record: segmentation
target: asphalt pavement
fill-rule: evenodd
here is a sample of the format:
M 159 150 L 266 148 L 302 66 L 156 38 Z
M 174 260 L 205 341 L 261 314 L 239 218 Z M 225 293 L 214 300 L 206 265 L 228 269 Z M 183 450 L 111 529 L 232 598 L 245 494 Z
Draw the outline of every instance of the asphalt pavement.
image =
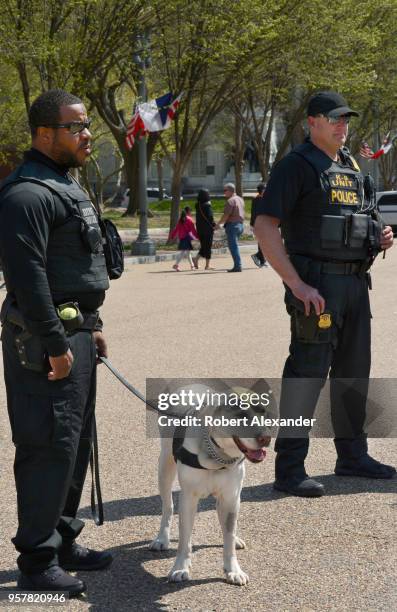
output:
M 381 481 L 333 476 L 335 456 L 332 440 L 312 439 L 307 467 L 310 473 L 326 486 L 327 495 L 317 499 L 300 499 L 273 491 L 274 453 L 271 447 L 263 465 L 247 464 L 239 521 L 239 535 L 247 542 L 247 549 L 237 552 L 241 567 L 251 577 L 248 587 L 226 585 L 222 568 L 222 538 L 212 497 L 200 503 L 193 534 L 194 549 L 192 581 L 177 585 L 168 583 L 166 577 L 175 556 L 177 544 L 177 518 L 174 522 L 171 550 L 154 554 L 147 547 L 159 528 L 160 510 L 157 483 L 158 440 L 146 437 L 145 406 L 125 389 L 102 364 L 99 375 L 97 415 L 102 483 L 106 523 L 98 529 L 90 518 L 88 481 L 84 490 L 80 514 L 87 522 L 80 539 L 82 544 L 114 551 L 114 563 L 107 571 L 81 574 L 88 585 L 88 595 L 62 606 L 69 611 L 253 611 L 397 611 L 397 546 L 396 542 L 397 480 Z M 171 261 L 142 265 L 129 265 L 122 279 L 112 282 L 102 313 L 112 361 L 136 387 L 144 391 L 146 377 L 280 377 L 289 342 L 289 321 L 284 309 L 282 285 L 273 270 L 256 268 L 246 250 L 243 256 L 244 271 L 240 274 L 226 274 L 231 258 L 223 255 L 212 259 L 216 271 L 190 271 L 185 260 L 183 273 L 171 271 Z M 371 297 L 373 320 L 373 377 L 397 379 L 397 248 L 375 264 Z M 6 410 L 5 391 L 2 385 L 0 395 L 1 485 L 0 508 L 0 598 L 3 590 L 16 584 L 16 555 L 10 539 L 16 533 L 16 499 L 12 472 L 13 452 Z M 379 459 L 396 464 L 396 438 L 370 440 L 371 453 Z M 8 610 L 18 609 L 2 602 Z

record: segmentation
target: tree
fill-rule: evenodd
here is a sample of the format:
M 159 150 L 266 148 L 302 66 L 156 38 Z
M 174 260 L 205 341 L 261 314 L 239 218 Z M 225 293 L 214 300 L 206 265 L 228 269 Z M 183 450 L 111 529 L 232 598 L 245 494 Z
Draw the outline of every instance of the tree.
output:
M 252 47 L 254 43 L 257 27 L 256 23 L 261 3 L 251 0 L 241 3 L 231 3 L 225 0 L 203 0 L 193 3 L 186 0 L 175 0 L 167 4 L 169 18 L 165 19 L 160 7 L 160 3 L 155 3 L 156 23 L 153 32 L 153 63 L 157 75 L 152 75 L 153 81 L 160 84 L 163 76 L 170 91 L 175 94 L 184 93 L 181 109 L 177 114 L 173 123 L 173 131 L 175 151 L 172 155 L 162 140 L 160 141 L 164 151 L 172 165 L 173 173 L 171 188 L 172 198 L 170 221 L 171 230 L 176 224 L 178 219 L 182 176 L 193 151 L 214 119 L 225 108 L 232 93 L 238 87 L 241 73 L 249 68 Z

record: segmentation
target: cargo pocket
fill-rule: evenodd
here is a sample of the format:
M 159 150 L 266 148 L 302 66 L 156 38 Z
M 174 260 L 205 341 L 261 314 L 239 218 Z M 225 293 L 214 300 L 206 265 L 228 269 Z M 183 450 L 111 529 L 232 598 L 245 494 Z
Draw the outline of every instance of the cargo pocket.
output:
M 326 312 L 320 315 L 312 313 L 308 316 L 297 310 L 295 308 L 291 314 L 292 318 L 294 335 L 299 342 L 317 344 L 330 343 L 334 343 L 334 339 L 336 331 L 332 313 Z
M 44 396 L 23 394 L 15 394 L 12 400 L 12 407 L 11 411 L 12 421 L 12 437 L 14 444 L 19 445 L 42 446 L 47 446 L 51 444 L 53 428 L 53 420 L 52 399 Z
M 54 445 L 60 447 L 69 447 L 72 443 L 72 433 L 71 429 L 72 425 L 71 405 L 68 399 L 60 398 L 52 398 L 53 424 L 53 433 L 52 440 Z

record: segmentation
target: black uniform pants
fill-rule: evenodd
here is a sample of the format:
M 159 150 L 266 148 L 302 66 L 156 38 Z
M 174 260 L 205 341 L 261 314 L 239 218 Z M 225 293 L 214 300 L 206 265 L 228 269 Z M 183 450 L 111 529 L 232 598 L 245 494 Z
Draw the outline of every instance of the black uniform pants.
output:
M 287 309 L 291 317 L 291 338 L 290 353 L 284 366 L 280 405 L 280 418 L 303 416 L 312 419 L 320 392 L 329 373 L 331 394 L 331 415 L 335 436 L 335 443 L 339 457 L 350 456 L 351 446 L 355 453 L 366 452 L 366 437 L 363 433 L 366 410 L 371 351 L 370 342 L 370 323 L 371 317 L 367 279 L 358 275 L 326 274 L 320 272 L 319 262 L 313 262 L 305 273 L 297 269 L 303 279 L 317 288 L 325 300 L 325 312 L 330 314 L 331 325 L 327 328 L 318 327 L 318 317 L 314 314 L 307 318 L 296 307 L 286 292 Z M 284 437 L 281 429 L 276 442 L 276 479 L 300 479 L 306 475 L 304 463 L 309 447 L 308 428 L 302 431 L 302 437 L 296 437 L 296 433 L 290 437 Z
M 84 523 L 76 518 L 91 451 L 93 421 L 96 391 L 96 353 L 92 333 L 86 330 L 75 332 L 69 339 L 74 361 L 69 378 L 49 383 L 46 374 L 37 373 L 20 366 L 14 341 L 17 328 L 6 323 L 2 333 L 4 368 L 7 396 L 7 402 L 13 441 L 16 448 L 14 470 L 17 493 L 18 517 L 18 530 L 12 541 L 19 553 L 18 566 L 23 573 L 38 572 L 58 563 L 57 551 L 61 544 L 73 541 L 82 530 Z

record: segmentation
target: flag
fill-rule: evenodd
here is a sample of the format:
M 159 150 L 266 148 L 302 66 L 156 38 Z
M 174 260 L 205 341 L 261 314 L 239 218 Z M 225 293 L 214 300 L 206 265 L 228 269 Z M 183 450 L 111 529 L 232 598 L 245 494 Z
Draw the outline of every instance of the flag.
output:
M 171 92 L 155 99 L 138 105 L 136 112 L 131 121 L 127 127 L 126 145 L 128 149 L 132 149 L 137 135 L 140 131 L 144 136 L 147 132 L 157 132 L 166 129 L 171 126 L 171 121 L 174 117 L 182 96 L 182 93 L 174 99 Z
M 182 94 L 173 100 L 172 92 L 170 92 L 160 97 L 145 103 L 139 105 L 138 109 L 144 123 L 147 131 L 152 132 L 161 131 L 170 127 L 171 121 L 174 118 L 177 107 L 178 108 Z
M 174 119 L 175 114 L 177 109 L 178 109 L 183 93 L 182 93 L 174 99 L 174 100 L 170 105 L 168 109 L 167 114 L 169 122 Z
M 384 139 L 381 147 L 375 152 L 374 152 L 365 141 L 360 148 L 360 155 L 367 159 L 377 159 L 383 155 L 388 153 L 392 147 L 395 140 L 395 138 L 390 138 L 390 131 Z
M 372 159 L 376 159 L 385 154 L 387 154 L 392 147 L 392 141 L 390 138 L 390 132 L 389 132 L 383 141 L 382 145 L 379 150 L 374 153 L 372 157 Z
M 146 133 L 146 131 L 144 123 L 140 115 L 138 109 L 133 116 L 131 120 L 127 126 L 126 141 L 125 139 L 126 146 L 130 151 L 133 147 L 137 136 L 140 133 L 143 137 Z
M 368 143 L 364 142 L 363 142 L 360 148 L 359 152 L 361 157 L 368 159 L 371 159 L 374 153 L 372 149 L 369 147 Z

